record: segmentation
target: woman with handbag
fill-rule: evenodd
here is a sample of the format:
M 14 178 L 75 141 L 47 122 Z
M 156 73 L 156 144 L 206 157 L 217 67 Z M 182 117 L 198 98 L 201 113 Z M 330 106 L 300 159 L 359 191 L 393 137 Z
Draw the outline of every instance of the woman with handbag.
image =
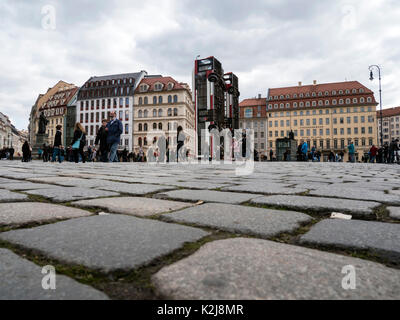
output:
M 79 155 L 81 156 L 82 160 L 83 164 L 84 163 L 86 162 L 84 153 L 83 149 L 86 143 L 86 133 L 82 125 L 78 122 L 75 126 L 74 137 L 72 143 L 72 147 L 75 163 L 79 163 Z

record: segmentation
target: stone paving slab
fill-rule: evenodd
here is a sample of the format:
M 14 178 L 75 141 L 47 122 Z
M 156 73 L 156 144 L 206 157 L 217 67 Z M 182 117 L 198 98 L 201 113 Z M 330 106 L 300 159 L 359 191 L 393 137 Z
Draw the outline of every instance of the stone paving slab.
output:
M 12 203 L 0 204 L 0 225 L 17 225 L 31 223 L 39 223 L 49 221 L 82 217 L 91 215 L 91 213 L 87 211 L 69 207 L 44 203 L 30 202 L 23 202 L 21 203 Z
M 98 185 L 97 188 L 99 190 L 103 190 L 114 191 L 128 194 L 133 195 L 144 195 L 148 194 L 162 191 L 167 190 L 172 190 L 176 187 L 171 187 L 158 185 L 144 184 L 132 184 L 126 183 L 110 182 L 106 182 L 102 185 Z
M 305 188 L 289 188 L 287 184 L 270 184 L 254 183 L 252 184 L 245 184 L 233 186 L 222 188 L 223 191 L 232 191 L 252 193 L 269 194 L 301 194 L 309 190 Z
M 380 203 L 368 201 L 361 201 L 329 198 L 300 196 L 280 195 L 275 195 L 277 196 L 259 197 L 250 201 L 253 203 L 259 205 L 269 205 L 294 209 L 307 210 L 311 210 L 316 212 L 321 211 L 325 212 L 330 211 L 349 212 L 353 214 L 364 215 L 369 215 L 373 214 L 373 209 L 381 205 Z
M 26 190 L 45 189 L 52 188 L 53 186 L 48 184 L 44 184 L 28 182 L 23 181 L 19 182 L 15 182 L 15 181 L 12 183 L 8 183 L 0 185 L 0 189 L 1 188 L 9 190 L 13 190 L 22 191 Z
M 280 211 L 227 204 L 209 203 L 202 205 L 186 209 L 173 213 L 163 215 L 162 218 L 169 221 L 192 224 L 219 229 L 230 232 L 267 237 L 274 236 L 284 232 L 290 232 L 295 230 L 303 224 L 312 220 L 310 216 L 298 212 L 284 211 Z
M 29 181 L 34 182 L 40 182 L 48 184 L 55 184 L 61 186 L 81 187 L 85 188 L 89 188 L 96 187 L 103 184 L 108 183 L 108 182 L 103 180 L 97 179 L 84 179 L 72 177 L 61 177 L 58 176 L 54 177 L 50 177 L 36 178 L 28 179 Z
M 194 180 L 195 181 L 176 182 L 172 182 L 170 183 L 172 186 L 184 188 L 193 189 L 207 189 L 209 190 L 222 188 L 227 186 L 227 184 L 217 183 L 208 180 L 204 181 L 203 182 L 203 178 L 202 181 Z
M 397 220 L 400 220 L 400 207 L 388 207 L 388 209 L 390 213 L 390 217 Z
M 236 193 L 228 192 L 224 192 L 205 190 L 177 190 L 154 195 L 157 197 L 171 199 L 193 201 L 201 201 L 222 203 L 237 204 L 243 203 L 255 198 L 260 197 L 260 195 L 252 194 Z
M 160 270 L 152 279 L 157 291 L 167 299 L 198 300 L 305 300 L 311 299 L 330 300 L 371 300 L 400 299 L 400 271 L 375 263 L 358 259 L 305 248 L 256 239 L 229 239 L 206 244 L 198 251 L 189 257 Z M 345 275 L 342 271 L 344 267 L 351 265 L 356 268 L 356 290 L 343 290 L 342 281 Z
M 118 193 L 100 190 L 86 188 L 72 187 L 53 187 L 50 189 L 46 189 L 30 190 L 24 191 L 27 193 L 33 195 L 38 195 L 52 200 L 56 202 L 65 202 L 70 201 L 87 199 L 105 197 L 117 196 L 120 194 Z
M 335 220 L 331 219 L 322 221 L 312 227 L 308 233 L 301 237 L 301 243 L 307 243 L 317 245 L 325 245 L 348 249 L 369 250 L 378 254 L 393 262 L 400 262 L 400 224 L 386 223 L 366 221 L 350 220 L 352 221 Z
M 79 283 L 74 280 L 62 275 L 58 275 L 56 269 L 56 290 L 44 290 L 42 287 L 42 280 L 44 276 L 42 273 L 42 268 L 27 260 L 20 257 L 8 250 L 0 248 L 0 277 L 1 281 L 0 290 L 0 300 L 109 300 L 105 294 L 90 287 Z
M 80 265 L 105 272 L 124 270 L 131 270 L 149 263 L 155 259 L 179 249 L 184 243 L 196 241 L 208 235 L 208 233 L 200 229 L 122 215 L 108 215 L 104 216 L 95 216 L 75 219 L 29 229 L 11 231 L 0 234 L 0 239 L 31 249 L 37 250 L 47 256 L 68 263 Z
M 84 200 L 72 203 L 75 206 L 86 208 L 98 208 L 103 209 L 109 212 L 113 212 L 118 213 L 144 217 L 173 211 L 189 207 L 192 205 L 190 204 L 181 202 L 161 200 L 149 198 L 131 197 L 121 197 L 119 198 L 106 198 L 90 200 Z
M 0 202 L 20 201 L 24 201 L 29 199 L 28 198 L 27 195 L 17 193 L 9 191 L 10 190 L 2 190 L 1 188 L 0 193 Z
M 378 191 L 368 190 L 361 188 L 347 188 L 345 185 L 333 187 L 331 186 L 310 191 L 310 195 L 314 195 L 332 197 L 348 199 L 354 199 L 380 202 L 392 204 L 400 204 L 400 195 L 387 194 L 382 191 Z

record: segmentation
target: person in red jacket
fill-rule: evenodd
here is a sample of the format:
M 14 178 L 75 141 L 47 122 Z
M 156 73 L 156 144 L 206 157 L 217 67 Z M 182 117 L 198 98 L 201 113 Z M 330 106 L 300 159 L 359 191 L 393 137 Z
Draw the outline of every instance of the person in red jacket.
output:
M 371 163 L 375 163 L 376 157 L 378 152 L 378 148 L 374 145 L 373 145 L 370 150 L 370 161 Z

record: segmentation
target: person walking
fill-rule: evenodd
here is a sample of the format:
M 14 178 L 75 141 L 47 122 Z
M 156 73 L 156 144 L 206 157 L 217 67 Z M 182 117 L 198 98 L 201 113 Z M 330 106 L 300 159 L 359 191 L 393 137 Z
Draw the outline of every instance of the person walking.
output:
M 351 141 L 347 148 L 348 148 L 349 154 L 349 160 L 351 163 L 355 163 L 355 147 L 352 141 Z
M 182 126 L 179 126 L 177 130 L 177 162 L 179 162 L 179 158 L 180 156 L 181 150 L 184 146 L 184 144 L 186 137 L 183 131 L 183 130 Z M 182 154 L 181 159 L 185 158 L 184 157 Z
M 45 145 L 47 144 L 43 144 L 43 162 L 48 162 L 49 154 L 49 150 L 47 146 Z
M 370 150 L 370 163 L 375 163 L 376 157 L 378 153 L 378 148 L 374 145 L 373 145 Z
M 59 164 L 60 163 L 62 163 L 61 151 L 62 141 L 62 133 L 61 131 L 62 127 L 61 125 L 57 125 L 56 130 L 56 132 L 54 140 L 53 151 L 52 158 L 52 162 L 55 162 L 57 157 L 58 157 Z
M 95 145 L 99 145 L 100 143 L 100 147 L 98 149 L 100 153 L 100 156 L 101 162 L 108 162 L 108 145 L 107 143 L 108 131 L 106 130 L 107 126 L 107 121 L 108 120 L 104 119 L 102 121 L 102 125 L 98 131 L 96 136 Z
M 120 137 L 123 131 L 123 127 L 122 123 L 118 118 L 117 120 L 117 115 L 115 111 L 114 111 L 112 112 L 111 113 L 111 121 L 108 122 L 105 130 L 106 130 L 108 134 L 107 137 L 107 142 L 110 152 L 109 158 L 109 162 L 118 162 L 118 158 L 117 154 L 118 148 L 120 141 Z
M 81 156 L 83 164 L 84 163 L 86 162 L 85 155 L 83 150 L 86 143 L 86 133 L 82 125 L 78 122 L 77 122 L 75 126 L 74 135 L 72 143 L 72 147 L 75 163 L 79 163 L 79 155 Z
M 302 160 L 305 162 L 309 161 L 308 160 L 308 146 L 307 142 L 303 142 L 301 150 L 302 154 Z
M 22 161 L 25 162 L 29 162 L 30 160 L 30 147 L 28 141 L 25 141 L 22 147 L 23 157 Z
M 274 152 L 271 148 L 269 155 L 270 155 L 270 160 L 272 163 L 274 156 Z

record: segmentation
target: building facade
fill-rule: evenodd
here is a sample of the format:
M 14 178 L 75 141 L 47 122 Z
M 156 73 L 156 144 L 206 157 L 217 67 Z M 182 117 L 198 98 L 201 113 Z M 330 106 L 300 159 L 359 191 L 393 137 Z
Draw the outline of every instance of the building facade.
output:
M 12 140 L 13 142 L 12 135 L 12 125 L 10 119 L 4 114 L 0 112 L 0 149 L 13 147 L 12 146 Z
M 55 114 L 57 107 L 54 106 L 55 101 L 54 96 L 57 95 L 57 92 L 67 90 L 68 87 L 72 87 L 74 85 L 63 81 L 59 81 L 54 87 L 48 89 L 46 93 L 39 95 L 34 105 L 32 106 L 30 116 L 28 129 L 29 141 L 30 145 L 33 146 L 36 144 L 36 135 L 38 132 L 38 126 L 40 114 L 43 111 L 52 118 L 54 124 L 51 124 L 51 118 L 49 125 L 46 129 L 50 129 L 45 133 L 49 133 L 49 139 L 48 143 L 52 143 L 54 137 L 52 137 L 51 132 L 52 128 L 54 133 L 56 118 L 60 121 L 60 116 Z M 53 98 L 51 103 L 47 104 L 51 97 Z
M 250 129 L 254 130 L 254 149 L 261 155 L 268 156 L 268 143 L 267 138 L 268 132 L 267 103 L 267 98 L 262 98 L 260 94 L 257 98 L 247 99 L 243 100 L 240 104 L 240 123 L 239 127 L 242 129 Z
M 298 143 L 306 141 L 310 148 L 314 146 L 323 154 L 325 161 L 331 151 L 337 153 L 342 151 L 346 154 L 348 143 L 353 142 L 357 151 L 356 156 L 359 160 L 372 146 L 377 144 L 377 136 L 376 101 L 372 91 L 357 81 L 321 84 L 314 81 L 314 85 L 300 85 L 292 87 L 269 89 L 267 99 L 268 135 L 268 148 L 276 152 L 276 139 L 287 137 L 292 130 Z
M 133 100 L 135 91 L 138 85 L 147 73 L 144 71 L 141 72 L 97 77 L 91 77 L 79 90 L 77 99 L 76 116 L 76 121 L 81 123 L 85 128 L 87 135 L 87 145 L 94 145 L 97 132 L 103 119 L 109 119 L 112 111 L 117 112 L 117 116 L 123 123 L 123 134 L 121 135 L 120 150 L 126 147 L 129 151 L 133 151 Z
M 39 113 L 43 112 L 45 116 L 49 122 L 46 128 L 46 132 L 48 135 L 48 144 L 52 145 L 54 142 L 54 138 L 56 131 L 56 127 L 59 125 L 64 125 L 64 117 L 67 112 L 67 106 L 71 99 L 74 97 L 79 88 L 72 84 L 65 84 L 67 85 L 60 86 L 54 94 L 50 95 L 46 102 L 39 108 Z
M 383 140 L 384 144 L 386 143 L 390 144 L 393 139 L 400 139 L 400 106 L 395 108 L 387 109 L 383 110 Z M 377 112 L 378 124 L 378 128 L 379 142 L 381 138 L 380 136 L 381 130 L 381 124 L 380 111 Z
M 163 133 L 171 146 L 175 142 L 170 139 L 176 139 L 178 126 L 182 126 L 186 134 L 186 139 L 185 144 L 191 155 L 195 153 L 195 117 L 194 106 L 192 100 L 192 94 L 190 88 L 187 84 L 178 82 L 171 77 L 155 76 L 145 76 L 136 90 L 134 100 L 134 116 L 133 120 L 134 136 L 134 148 L 136 153 L 141 146 L 146 153 L 153 141 L 153 139 Z

